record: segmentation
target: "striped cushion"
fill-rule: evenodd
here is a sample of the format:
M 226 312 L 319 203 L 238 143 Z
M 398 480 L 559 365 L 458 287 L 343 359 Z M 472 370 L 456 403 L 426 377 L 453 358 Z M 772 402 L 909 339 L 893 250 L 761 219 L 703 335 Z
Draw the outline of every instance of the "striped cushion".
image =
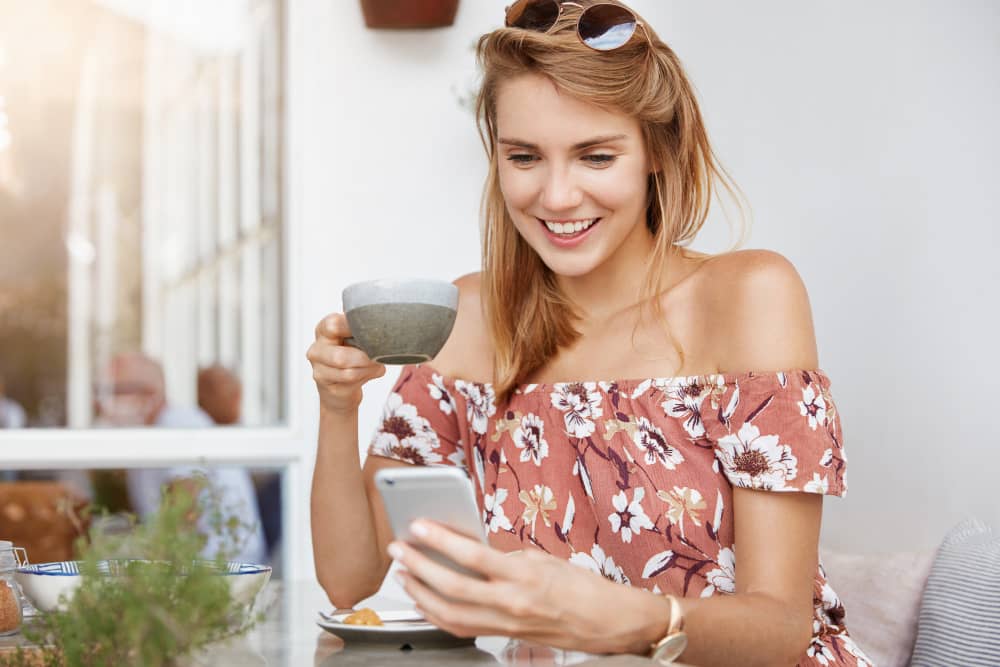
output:
M 916 641 L 911 662 L 912 667 L 952 665 L 997 667 L 1000 663 L 1000 537 L 981 521 L 970 519 L 952 529 L 940 546 L 931 570 L 921 605 Z

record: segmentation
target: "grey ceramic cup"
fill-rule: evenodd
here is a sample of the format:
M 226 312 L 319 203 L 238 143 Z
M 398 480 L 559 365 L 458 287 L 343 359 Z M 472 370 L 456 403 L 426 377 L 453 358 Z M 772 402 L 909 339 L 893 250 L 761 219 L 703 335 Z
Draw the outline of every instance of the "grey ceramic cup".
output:
M 352 335 L 344 343 L 361 349 L 374 361 L 385 364 L 407 364 L 424 362 L 433 359 L 444 345 L 450 334 L 457 314 L 458 288 L 450 282 L 425 279 L 403 279 L 399 280 L 374 280 L 349 285 L 342 293 L 343 307 Z

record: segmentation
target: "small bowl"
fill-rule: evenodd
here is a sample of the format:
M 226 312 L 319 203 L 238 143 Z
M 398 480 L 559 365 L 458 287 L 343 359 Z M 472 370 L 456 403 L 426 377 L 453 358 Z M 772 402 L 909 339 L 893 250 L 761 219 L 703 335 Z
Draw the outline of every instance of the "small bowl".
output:
M 83 561 L 61 561 L 24 566 L 15 571 L 14 575 L 25 596 L 38 611 L 47 612 L 66 608 L 58 602 L 61 595 L 65 595 L 68 602 L 82 582 L 81 568 Z M 227 578 L 233 600 L 241 605 L 251 607 L 257 596 L 269 580 L 272 570 L 271 566 L 230 562 L 222 568 L 212 561 L 196 561 L 193 565 L 211 568 Z M 106 576 L 121 576 L 128 564 L 135 562 L 155 562 L 136 559 L 114 559 L 98 561 L 98 570 Z

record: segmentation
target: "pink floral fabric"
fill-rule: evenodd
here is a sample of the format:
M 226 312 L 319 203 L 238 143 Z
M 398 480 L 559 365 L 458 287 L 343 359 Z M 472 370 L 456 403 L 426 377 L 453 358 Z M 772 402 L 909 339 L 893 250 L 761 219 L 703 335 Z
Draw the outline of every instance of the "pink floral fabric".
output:
M 734 594 L 736 559 L 732 503 L 733 487 L 842 496 L 846 493 L 845 464 L 838 413 L 829 392 L 829 379 L 820 371 L 730 374 L 604 382 L 536 384 L 519 386 L 506 406 L 497 406 L 492 385 L 443 377 L 426 365 L 404 367 L 385 405 L 384 416 L 372 439 L 368 453 L 420 465 L 453 465 L 465 469 L 473 480 L 490 544 L 507 552 L 532 545 L 619 583 L 682 596 L 705 596 Z M 814 583 L 814 637 L 800 665 L 871 665 L 844 628 L 844 609 L 819 566 Z

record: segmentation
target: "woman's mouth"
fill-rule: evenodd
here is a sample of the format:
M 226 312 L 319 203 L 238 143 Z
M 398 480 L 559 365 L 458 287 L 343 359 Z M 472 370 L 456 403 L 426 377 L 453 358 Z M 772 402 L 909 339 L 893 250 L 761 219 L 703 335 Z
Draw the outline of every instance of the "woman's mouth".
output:
M 559 221 L 536 218 L 545 230 L 550 240 L 555 244 L 562 247 L 572 246 L 582 241 L 601 220 L 601 218 L 595 218 Z

